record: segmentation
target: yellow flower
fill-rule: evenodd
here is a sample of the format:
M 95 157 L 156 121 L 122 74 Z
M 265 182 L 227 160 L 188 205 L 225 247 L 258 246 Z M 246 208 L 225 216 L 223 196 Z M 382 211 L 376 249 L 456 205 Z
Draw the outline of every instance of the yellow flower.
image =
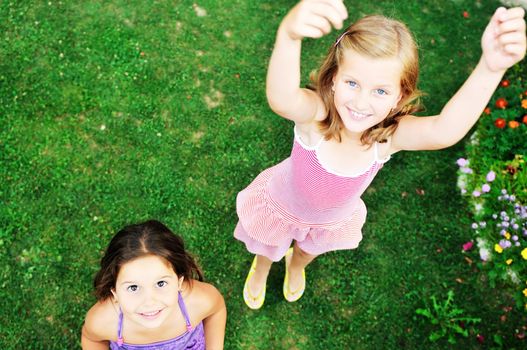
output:
M 527 99 L 525 99 L 521 101 L 521 104 L 523 108 L 527 109 Z
M 504 236 L 507 240 L 509 240 L 511 236 L 510 233 L 506 232 Z
M 524 297 L 525 295 L 527 298 L 527 288 L 523 290 Z
M 508 259 L 507 261 L 506 259 L 506 264 L 509 265 L 514 261 L 512 259 Z
M 527 260 L 527 248 L 526 248 L 521 251 L 521 255 L 523 258 L 523 259 Z
M 495 244 L 494 249 L 497 253 L 501 253 L 503 252 L 503 248 L 498 244 Z M 523 255 L 523 250 L 522 252 L 522 256 L 527 260 L 527 248 L 525 249 L 524 250 L 526 254 L 524 257 Z

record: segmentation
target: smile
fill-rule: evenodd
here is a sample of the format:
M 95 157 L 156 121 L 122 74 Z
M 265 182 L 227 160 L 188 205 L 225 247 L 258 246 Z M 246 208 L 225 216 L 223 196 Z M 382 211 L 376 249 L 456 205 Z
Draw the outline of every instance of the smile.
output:
M 138 313 L 142 316 L 141 317 L 148 319 L 154 319 L 163 311 L 161 310 L 155 310 L 157 311 L 148 312 Z
M 348 108 L 349 114 L 352 120 L 359 121 L 363 120 L 372 115 L 370 114 L 365 114 L 357 112 Z

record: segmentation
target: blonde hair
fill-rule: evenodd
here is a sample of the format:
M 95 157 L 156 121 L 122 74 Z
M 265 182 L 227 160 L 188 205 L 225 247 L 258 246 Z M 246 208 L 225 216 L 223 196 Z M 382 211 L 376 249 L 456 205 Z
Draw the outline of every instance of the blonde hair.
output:
M 362 55 L 373 58 L 398 58 L 402 64 L 401 85 L 401 98 L 398 104 L 383 121 L 363 132 L 361 139 L 362 143 L 370 145 L 376 142 L 384 142 L 395 131 L 402 116 L 422 110 L 418 99 L 422 94 L 417 88 L 418 70 L 418 56 L 416 44 L 408 28 L 401 22 L 379 15 L 371 15 L 363 18 L 349 26 L 331 47 L 317 74 L 312 76 L 311 80 L 315 90 L 321 97 L 328 113 L 326 118 L 318 124 L 326 140 L 336 138 L 340 143 L 341 139 L 340 132 L 344 126 L 342 121 L 336 109 L 332 90 L 333 80 L 343 59 L 345 50 L 351 49 Z

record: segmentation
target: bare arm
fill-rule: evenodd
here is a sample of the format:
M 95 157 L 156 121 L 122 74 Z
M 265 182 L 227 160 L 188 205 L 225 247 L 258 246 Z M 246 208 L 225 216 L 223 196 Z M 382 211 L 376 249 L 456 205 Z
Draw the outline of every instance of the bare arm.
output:
M 85 324 L 82 329 L 81 340 L 81 346 L 83 350 L 108 350 L 109 348 L 109 341 L 102 341 L 92 340 L 90 337 L 89 331 L 86 326 Z
M 500 8 L 494 14 L 485 30 L 482 39 L 483 54 L 477 66 L 463 85 L 444 107 L 439 115 L 430 117 L 419 117 L 407 116 L 403 118 L 392 138 L 392 152 L 400 150 L 428 150 L 446 148 L 456 143 L 465 136 L 478 119 L 491 97 L 507 69 L 522 59 L 525 55 L 526 45 L 524 10 L 520 8 L 508 9 Z
M 302 0 L 284 18 L 278 30 L 275 44 L 269 65 L 266 84 L 266 93 L 270 107 L 278 114 L 288 119 L 301 123 L 309 122 L 314 119 L 317 113 L 323 105 L 319 97 L 311 90 L 300 88 L 301 75 L 300 68 L 301 42 L 304 37 L 318 38 L 330 32 L 332 25 L 339 30 L 342 26 L 342 22 L 348 16 L 342 0 Z
M 210 350 L 219 350 L 223 349 L 225 332 L 226 320 L 227 313 L 225 303 L 223 298 L 216 288 L 212 287 L 207 291 L 208 299 L 212 301 L 212 307 L 209 315 L 203 320 L 205 336 L 206 348 Z

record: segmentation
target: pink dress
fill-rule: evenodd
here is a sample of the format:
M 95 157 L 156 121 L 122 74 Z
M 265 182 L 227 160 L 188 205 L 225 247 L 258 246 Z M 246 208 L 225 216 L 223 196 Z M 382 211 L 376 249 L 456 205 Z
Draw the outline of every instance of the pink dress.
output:
M 259 174 L 250 185 L 237 195 L 237 212 L 239 220 L 234 233 L 235 238 L 243 242 L 251 253 L 265 256 L 274 261 L 280 260 L 285 254 L 293 240 L 297 241 L 300 248 L 310 254 L 317 255 L 333 250 L 352 249 L 357 247 L 362 238 L 361 230 L 366 218 L 366 208 L 360 197 L 370 184 L 377 173 L 389 158 L 378 160 L 377 143 L 374 144 L 374 158 L 370 167 L 359 174 L 351 176 L 342 175 L 323 167 L 316 154 L 323 138 L 313 147 L 306 146 L 297 134 L 296 127 L 292 152 L 289 158 Z

